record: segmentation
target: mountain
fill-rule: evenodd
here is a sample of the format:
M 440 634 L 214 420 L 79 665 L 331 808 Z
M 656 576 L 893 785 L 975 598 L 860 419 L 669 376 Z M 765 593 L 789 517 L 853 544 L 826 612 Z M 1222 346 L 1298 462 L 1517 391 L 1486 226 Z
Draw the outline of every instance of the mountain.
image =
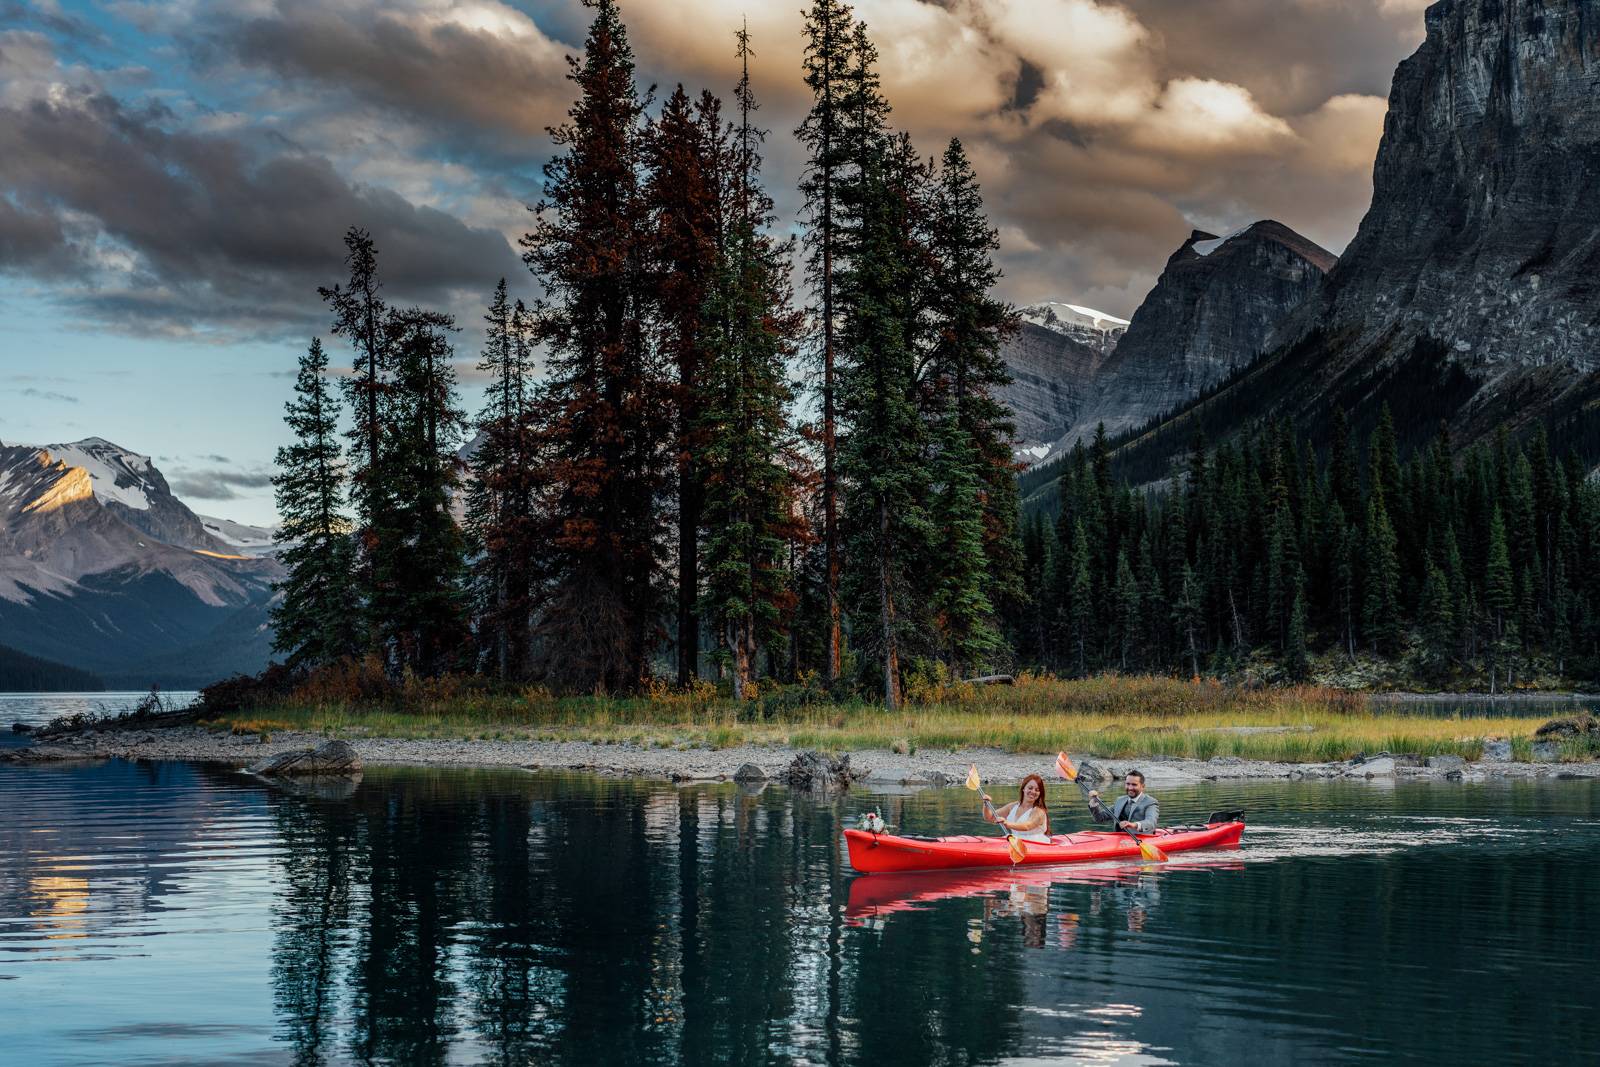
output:
M 1484 440 L 1503 426 L 1517 432 L 1538 421 L 1549 427 L 1557 447 L 1576 446 L 1593 461 L 1600 444 L 1600 202 L 1591 194 L 1600 182 L 1600 6 L 1592 0 L 1442 0 L 1426 10 L 1426 40 L 1396 71 L 1375 168 L 1373 200 L 1356 236 L 1317 292 L 1274 332 L 1264 357 L 1221 389 L 1122 447 L 1117 458 L 1125 474 L 1139 481 L 1162 476 L 1199 429 L 1215 440 L 1249 418 L 1285 417 L 1316 442 L 1326 440 L 1334 410 L 1345 407 L 1358 434 L 1373 425 L 1385 403 L 1393 409 L 1403 446 L 1430 436 L 1443 421 L 1458 445 Z
M 225 541 L 171 493 L 164 478 L 147 458 L 96 437 L 71 444 L 43 447 L 0 444 L 0 645 L 95 673 L 113 685 L 191 686 L 265 665 L 271 646 L 266 609 L 282 571 L 276 560 L 252 556 Z
M 1116 347 L 1128 321 L 1079 305 L 1049 302 L 1023 308 L 1018 332 L 1006 343 L 1001 354 L 1013 380 L 997 396 L 1012 409 L 1020 457 L 1033 460 L 1074 422 L 1097 372 Z
M 1101 422 L 1114 438 L 1188 402 L 1258 356 L 1273 330 L 1319 287 L 1337 257 L 1281 223 L 1265 219 L 1221 237 L 1197 229 L 1169 258 L 1156 284 L 1135 313 L 1115 351 L 1097 373 L 1091 395 L 1052 452 L 1062 451 L 1091 436 Z

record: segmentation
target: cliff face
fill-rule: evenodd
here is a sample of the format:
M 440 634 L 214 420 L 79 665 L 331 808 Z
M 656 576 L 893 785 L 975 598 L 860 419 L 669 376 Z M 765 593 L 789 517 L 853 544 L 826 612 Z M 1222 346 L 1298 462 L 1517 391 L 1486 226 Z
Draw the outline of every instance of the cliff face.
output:
M 1025 316 L 1018 331 L 1001 352 L 1013 381 L 999 392 L 998 398 L 1013 411 L 1016 441 L 1023 446 L 1051 443 L 1073 424 L 1084 402 L 1097 372 L 1115 347 L 1122 331 L 1114 326 L 1106 329 L 1051 319 L 1047 326 L 1038 318 Z
M 1139 426 L 1187 402 L 1260 354 L 1274 328 L 1318 288 L 1337 258 L 1281 223 L 1263 220 L 1223 238 L 1198 230 L 1170 257 L 1156 285 L 1134 315 L 1123 339 L 1100 372 L 1092 396 L 1061 443 L 1063 448 L 1092 435 L 1102 421 L 1112 436 Z
M 1319 323 L 1326 333 L 1355 332 L 1376 355 L 1392 353 L 1422 334 L 1443 343 L 1454 361 L 1485 381 L 1516 369 L 1559 363 L 1579 372 L 1596 369 L 1600 256 L 1600 203 L 1594 195 L 1600 172 L 1600 5 L 1591 0 L 1444 0 L 1426 11 L 1427 38 L 1417 52 L 1398 66 L 1374 174 L 1374 201 L 1327 292 Z
M 1600 424 L 1594 401 L 1600 396 L 1600 160 L 1600 3 L 1595 0 L 1443 0 L 1426 11 L 1426 41 L 1397 68 L 1374 172 L 1374 198 L 1356 236 L 1320 290 L 1272 335 L 1268 357 L 1241 380 L 1123 449 L 1124 470 L 1136 478 L 1158 477 L 1200 428 L 1214 440 L 1251 416 L 1286 415 L 1314 439 L 1325 439 L 1333 410 L 1346 407 L 1358 432 L 1372 425 L 1384 403 L 1393 409 L 1403 441 L 1421 441 L 1445 421 L 1458 445 L 1541 420 L 1550 426 L 1558 448 L 1592 441 Z

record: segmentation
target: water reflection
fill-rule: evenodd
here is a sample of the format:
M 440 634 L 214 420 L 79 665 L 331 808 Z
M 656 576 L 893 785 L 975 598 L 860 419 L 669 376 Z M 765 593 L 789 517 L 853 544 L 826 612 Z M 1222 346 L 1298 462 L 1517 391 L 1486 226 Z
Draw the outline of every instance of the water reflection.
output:
M 1169 864 L 854 877 L 844 862 L 838 828 L 862 810 L 889 808 L 910 834 L 977 829 L 965 791 L 820 800 L 786 792 L 501 772 L 374 770 L 347 796 L 277 791 L 221 768 L 112 762 L 96 767 L 0 771 L 0 977 L 27 1011 L 6 1049 L 21 1062 L 351 1062 L 927 1064 L 1018 1061 L 1225 1062 L 1430 1058 L 1441 1047 L 1598 1050 L 1585 947 L 1600 931 L 1589 897 L 1600 794 L 1592 784 L 1404 785 L 1384 794 L 1352 785 L 1206 785 L 1163 795 L 1176 814 L 1238 805 L 1252 812 L 1243 850 L 1176 858 Z M 1372 996 L 1400 984 L 1405 997 Z

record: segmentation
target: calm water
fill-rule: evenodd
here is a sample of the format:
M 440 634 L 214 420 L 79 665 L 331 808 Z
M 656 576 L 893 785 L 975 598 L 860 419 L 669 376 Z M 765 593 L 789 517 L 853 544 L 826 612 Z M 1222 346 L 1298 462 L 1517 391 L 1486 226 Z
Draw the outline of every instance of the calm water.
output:
M 1600 787 L 1595 783 L 1210 785 L 1162 792 L 1169 820 L 1242 805 L 1252 820 L 1242 850 L 1178 857 L 1166 867 L 1103 867 L 991 877 L 853 878 L 843 860 L 840 822 L 874 806 L 911 833 L 977 831 L 979 824 L 965 789 L 820 801 L 789 793 L 514 772 L 373 770 L 358 787 L 314 795 L 267 788 L 231 771 L 189 764 L 107 764 L 0 769 L 0 1003 L 6 1007 L 5 1063 L 841 1063 L 845 1064 L 1370 1062 L 1435 1061 L 1455 1049 L 1471 1062 L 1518 1062 L 1557 1049 L 1565 1061 L 1600 1056 L 1591 959 L 1600 924 L 1594 904 L 1600 842 Z
M 88 693 L 0 693 L 0 744 L 9 739 L 21 744 L 23 738 L 12 736 L 11 726 L 19 722 L 32 726 L 41 725 L 57 717 L 80 714 L 99 715 L 113 715 L 130 710 L 148 695 L 147 691 L 113 691 Z M 191 691 L 170 691 L 161 694 L 164 703 L 173 708 L 185 707 L 199 695 Z

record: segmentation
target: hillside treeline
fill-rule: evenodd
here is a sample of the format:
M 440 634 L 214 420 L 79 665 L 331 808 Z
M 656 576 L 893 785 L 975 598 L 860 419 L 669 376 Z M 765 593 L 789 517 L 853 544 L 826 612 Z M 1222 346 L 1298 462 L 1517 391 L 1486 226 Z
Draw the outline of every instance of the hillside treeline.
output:
M 1554 457 L 1542 430 L 1521 446 L 1505 435 L 1457 456 L 1444 429 L 1403 463 L 1387 408 L 1367 442 L 1355 442 L 1342 412 L 1334 414 L 1332 447 L 1322 456 L 1280 423 L 1211 449 L 1197 439 L 1179 476 L 1164 491 L 1136 494 L 1112 479 L 1111 449 L 1103 437 L 1069 455 L 1058 481 L 1059 515 L 1034 514 L 1024 523 L 1025 583 L 1036 592 L 1017 640 L 1021 657 L 1066 672 L 1141 669 L 1227 674 L 1262 654 L 1290 681 L 1306 678 L 1312 655 L 1403 657 L 1413 677 L 1438 683 L 1471 674 L 1498 688 L 1535 672 L 1567 678 L 1592 677 L 1600 667 L 1600 491 L 1576 456 Z

